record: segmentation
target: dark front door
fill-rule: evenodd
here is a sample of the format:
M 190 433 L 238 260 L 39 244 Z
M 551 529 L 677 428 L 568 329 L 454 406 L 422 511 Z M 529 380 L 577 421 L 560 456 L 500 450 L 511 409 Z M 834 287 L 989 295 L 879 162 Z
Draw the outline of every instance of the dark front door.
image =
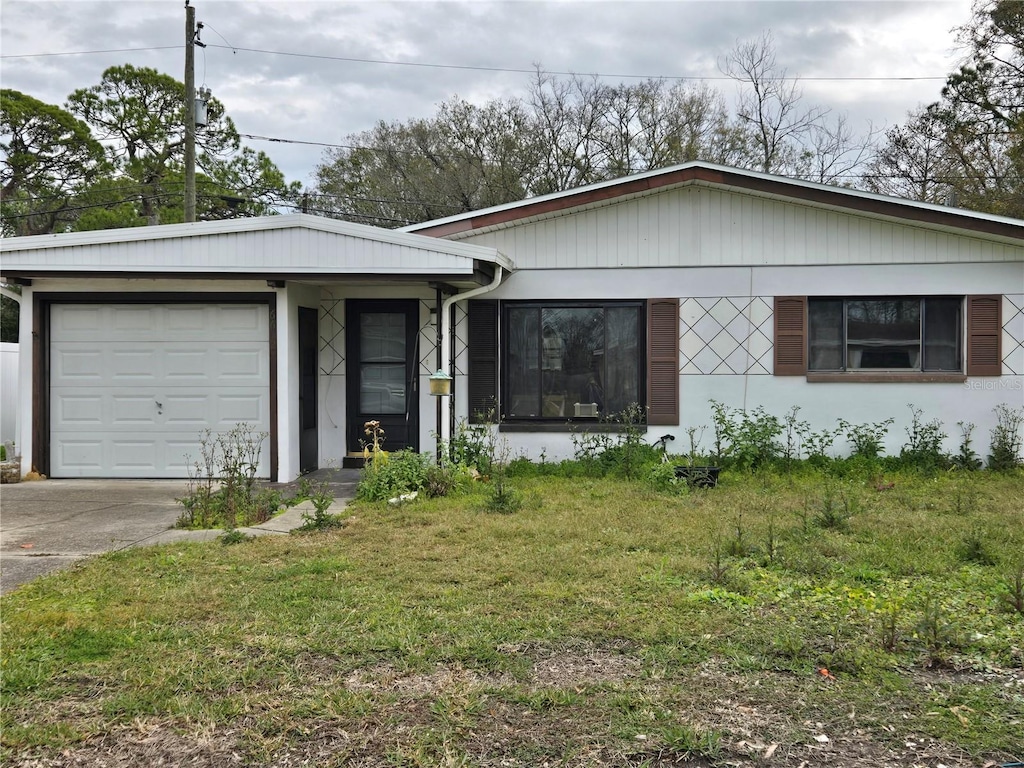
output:
M 379 421 L 384 432 L 383 449 L 390 451 L 406 448 L 419 449 L 417 373 L 416 364 L 419 303 L 415 300 L 348 300 L 346 313 L 347 389 L 347 446 L 350 453 L 361 452 L 366 441 L 365 422 Z
M 306 472 L 318 469 L 318 391 L 317 387 L 318 371 L 318 315 L 316 309 L 301 307 L 298 311 L 299 413 L 300 445 L 299 449 L 300 471 Z

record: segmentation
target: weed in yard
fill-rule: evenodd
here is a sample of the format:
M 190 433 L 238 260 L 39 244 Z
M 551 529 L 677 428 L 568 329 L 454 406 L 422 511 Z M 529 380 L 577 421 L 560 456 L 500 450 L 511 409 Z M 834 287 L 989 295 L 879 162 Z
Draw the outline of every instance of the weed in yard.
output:
M 976 483 L 973 475 L 962 472 L 957 474 L 950 496 L 951 506 L 949 511 L 959 517 L 963 517 L 973 513 L 978 509 L 979 496 Z
M 192 461 L 188 471 L 189 479 L 188 492 L 178 501 L 184 509 L 176 524 L 180 528 L 197 529 L 245 527 L 265 522 L 277 511 L 281 500 L 276 492 L 257 489 L 256 476 L 259 470 L 261 447 L 269 433 L 256 431 L 251 424 L 240 423 L 224 434 L 214 434 L 208 428 L 200 435 L 200 458 Z
M 972 435 L 977 426 L 972 422 L 958 421 L 956 425 L 960 428 L 961 436 L 957 454 L 951 457 L 952 465 L 958 469 L 972 471 L 980 469 L 984 463 L 972 447 Z
M 510 483 L 507 469 L 510 452 L 508 441 L 503 441 L 501 445 L 497 450 L 492 465 L 491 483 L 488 489 L 486 504 L 487 511 L 503 514 L 512 514 L 521 510 L 524 502 L 523 494 Z
M 329 480 L 325 479 L 314 481 L 304 478 L 300 483 L 300 497 L 307 499 L 313 504 L 314 509 L 313 513 L 303 512 L 302 517 L 303 523 L 295 531 L 304 532 L 319 530 L 326 530 L 343 527 L 345 523 L 343 518 L 336 514 L 332 514 L 328 512 L 335 499 Z
M 942 655 L 945 650 L 954 647 L 958 644 L 956 627 L 951 620 L 951 616 L 938 599 L 928 594 L 924 599 L 919 612 L 915 628 L 916 637 L 923 643 L 932 661 L 943 662 L 946 658 Z
M 894 422 L 892 417 L 881 422 L 860 424 L 853 424 L 843 419 L 837 421 L 848 441 L 853 445 L 852 456 L 870 460 L 878 459 L 882 453 L 883 442 L 888 431 Z
M 881 648 L 886 652 L 893 653 L 897 650 L 901 637 L 900 623 L 903 612 L 902 602 L 895 600 L 888 600 L 878 609 L 878 637 Z
M 228 546 L 245 542 L 253 539 L 254 537 L 243 532 L 237 529 L 229 529 L 219 536 L 218 539 L 222 545 Z
M 767 516 L 767 524 L 765 534 L 765 541 L 764 558 L 766 564 L 771 564 L 775 562 L 779 551 L 779 534 L 774 514 L 769 512 Z
M 1000 404 L 994 409 L 997 421 L 991 432 L 991 442 L 987 465 L 989 469 L 1000 471 L 1007 471 L 1022 465 L 1022 448 L 1024 448 L 1024 436 L 1021 429 L 1024 424 L 1024 408 L 1013 409 L 1004 404 Z
M 1004 592 L 1002 596 L 1004 605 L 1017 614 L 1024 616 L 1024 560 L 1020 560 L 1012 567 L 1007 570 L 1003 577 L 1003 585 Z
M 750 411 L 730 408 L 715 400 L 711 400 L 712 416 L 715 438 L 716 464 L 747 470 L 756 469 L 769 466 L 784 452 L 778 438 L 784 433 L 784 427 L 779 418 L 768 413 L 760 406 Z
M 665 749 L 674 753 L 682 759 L 702 758 L 713 761 L 722 755 L 722 734 L 716 730 L 700 728 L 683 723 L 666 726 L 662 729 L 661 734 Z
M 707 572 L 707 577 L 710 583 L 720 586 L 726 586 L 731 582 L 731 578 L 733 574 L 733 565 L 728 560 L 726 554 L 726 547 L 722 545 L 721 534 L 716 534 L 713 544 L 711 559 L 708 565 Z
M 725 553 L 731 557 L 744 558 L 748 556 L 752 553 L 752 546 L 747 540 L 745 527 L 743 521 L 743 514 L 740 510 L 734 519 L 733 529 L 734 533 L 727 541 L 725 545 Z
M 996 558 L 988 542 L 988 538 L 983 529 L 973 525 L 962 537 L 956 550 L 957 558 L 965 563 L 989 566 L 996 564 Z
M 845 486 L 826 480 L 819 499 L 818 511 L 814 518 L 815 524 L 824 529 L 842 531 L 848 530 L 850 521 L 861 509 L 860 499 L 852 486 Z
M 949 462 L 942 448 L 946 436 L 940 420 L 936 419 L 929 422 L 923 422 L 923 411 L 912 404 L 908 404 L 912 414 L 911 423 L 905 430 L 908 436 L 907 441 L 901 449 L 900 460 L 905 466 L 917 468 L 922 471 L 929 472 L 947 467 Z

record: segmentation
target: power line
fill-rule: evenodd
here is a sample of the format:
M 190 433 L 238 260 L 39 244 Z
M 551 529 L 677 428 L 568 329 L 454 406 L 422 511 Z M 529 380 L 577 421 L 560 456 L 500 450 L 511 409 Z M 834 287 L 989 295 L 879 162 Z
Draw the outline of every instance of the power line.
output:
M 35 58 L 98 54 L 154 51 L 180 49 L 183 46 L 177 45 L 173 46 L 158 46 L 131 48 L 108 49 L 77 51 L 54 52 L 23 54 L 6 54 L 0 55 L 0 59 L 12 59 Z
M 535 74 L 538 70 L 507 67 L 495 67 L 431 63 L 345 57 L 251 48 L 240 48 L 209 43 L 209 47 L 237 51 L 342 62 L 441 69 L 503 73 Z M 710 76 L 652 75 L 609 73 L 597 73 L 545 70 L 541 70 L 544 74 L 570 76 L 580 75 L 607 78 L 701 81 L 731 81 L 737 79 L 727 75 Z M 945 81 L 947 76 L 894 76 L 872 77 L 844 76 L 814 76 L 810 77 L 794 76 L 783 79 L 814 81 Z
M 347 57 L 253 48 L 207 43 L 207 47 L 233 51 L 351 63 L 498 73 L 534 74 L 538 71 L 533 68 L 500 67 L 468 65 Z M 564 76 L 592 76 L 602 78 L 653 80 L 702 81 L 731 81 L 737 79 L 727 75 L 653 75 L 649 74 L 582 72 L 541 70 L 544 74 Z M 782 79 L 815 82 L 885 82 L 946 81 L 946 76 L 797 76 L 793 75 Z M 0 59 L 36 58 L 113 53 L 153 51 L 179 49 L 183 46 L 154 46 L 148 47 L 0 55 Z

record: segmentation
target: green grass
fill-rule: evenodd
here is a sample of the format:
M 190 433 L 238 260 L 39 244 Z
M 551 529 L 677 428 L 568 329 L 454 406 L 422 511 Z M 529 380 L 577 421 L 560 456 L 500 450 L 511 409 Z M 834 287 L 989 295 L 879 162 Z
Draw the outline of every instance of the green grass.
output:
M 185 544 L 118 552 L 26 586 L 3 598 L 1 759 L 14 763 L 41 756 L 123 754 L 140 763 L 157 755 L 183 761 L 202 753 L 214 764 L 234 752 L 250 764 L 270 762 L 289 750 L 320 765 L 488 765 L 492 764 L 657 765 L 686 757 L 712 764 L 756 756 L 759 748 L 778 743 L 771 765 L 813 764 L 814 734 L 825 732 L 864 763 L 907 760 L 906 741 L 925 738 L 942 762 L 1024 759 L 1024 618 L 1005 600 L 1024 552 L 1024 474 L 888 476 L 882 482 L 833 481 L 814 474 L 753 477 L 726 473 L 719 488 L 678 497 L 655 493 L 638 483 L 588 478 L 513 479 L 530 503 L 511 516 L 483 512 L 482 495 L 422 501 L 401 507 L 356 505 L 343 528 L 287 537 L 265 537 L 233 546 Z M 847 499 L 841 526 L 822 525 L 839 497 Z

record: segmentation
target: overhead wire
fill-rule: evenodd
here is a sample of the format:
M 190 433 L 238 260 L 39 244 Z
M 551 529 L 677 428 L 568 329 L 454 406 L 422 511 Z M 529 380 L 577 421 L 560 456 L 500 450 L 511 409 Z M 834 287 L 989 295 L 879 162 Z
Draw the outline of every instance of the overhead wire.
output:
M 351 63 L 465 71 L 520 74 L 534 74 L 538 72 L 537 68 L 504 67 L 377 59 L 252 48 L 206 43 L 207 47 L 249 53 Z M 679 75 L 585 72 L 541 69 L 542 73 L 552 75 L 651 80 L 706 81 L 731 81 L 737 79 L 728 75 Z M 945 81 L 948 76 L 900 76 L 896 75 L 878 76 L 853 76 L 847 75 L 825 76 L 801 76 L 793 75 L 779 79 L 819 82 L 886 82 Z M 33 53 L 29 54 L 1 54 L 0 59 L 36 58 L 113 53 L 169 50 L 183 47 L 177 45 L 114 49 Z M 224 42 L 229 43 L 219 32 L 213 30 Z

